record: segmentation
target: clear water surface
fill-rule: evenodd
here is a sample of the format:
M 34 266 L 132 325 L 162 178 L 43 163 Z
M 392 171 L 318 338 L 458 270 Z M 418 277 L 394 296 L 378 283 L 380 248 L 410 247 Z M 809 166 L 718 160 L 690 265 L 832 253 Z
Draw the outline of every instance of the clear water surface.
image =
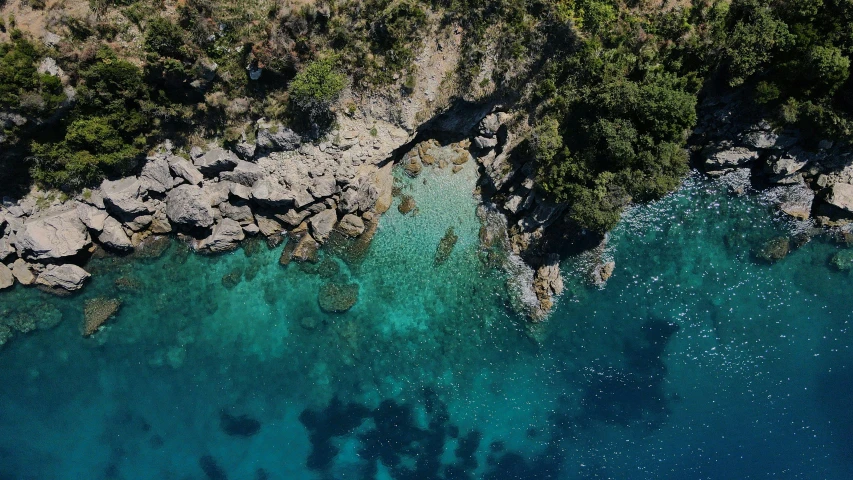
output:
M 774 217 L 760 195 L 732 196 L 723 184 L 693 177 L 678 192 L 654 204 L 632 209 L 612 235 L 605 254 L 616 261 L 617 271 L 604 290 L 587 286 L 581 278 L 585 257 L 564 261 L 567 289 L 549 322 L 531 332 L 511 310 L 504 275 L 480 261 L 472 164 L 459 174 L 433 170 L 414 180 L 401 179 L 402 191 L 417 200 L 417 214 L 387 213 L 363 260 L 325 254 L 319 266 L 279 265 L 280 250 L 257 244 L 217 257 L 194 256 L 176 242 L 156 258 L 105 258 L 89 264 L 94 278 L 81 295 L 62 299 L 21 287 L 0 295 L 0 314 L 9 319 L 63 320 L 56 327 L 16 336 L 0 350 L 0 479 L 446 479 L 469 478 L 508 479 L 640 479 L 853 478 L 853 335 L 849 324 L 853 301 L 851 276 L 829 268 L 828 258 L 845 246 L 815 239 L 772 266 L 756 261 L 752 252 L 765 241 L 799 227 Z M 80 336 L 85 300 L 103 296 L 123 300 L 119 315 L 91 339 Z M 359 284 L 359 302 L 346 314 L 325 314 L 318 307 L 318 289 L 325 281 Z M 460 237 L 447 263 L 435 265 L 436 248 L 449 226 Z

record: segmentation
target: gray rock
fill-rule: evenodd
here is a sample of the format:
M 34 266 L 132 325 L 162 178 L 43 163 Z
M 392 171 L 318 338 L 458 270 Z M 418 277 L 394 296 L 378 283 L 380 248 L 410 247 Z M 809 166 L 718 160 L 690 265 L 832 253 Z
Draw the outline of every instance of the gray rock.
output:
M 201 184 L 204 178 L 203 174 L 192 164 L 184 158 L 177 156 L 173 156 L 168 158 L 168 163 L 171 170 L 175 175 L 184 179 L 190 184 L 195 185 Z
M 144 189 L 141 182 L 135 177 L 127 177 L 114 181 L 104 180 L 101 185 L 100 189 L 104 197 L 104 202 L 107 208 L 124 215 L 131 216 L 149 212 L 143 201 Z
M 308 191 L 315 199 L 319 199 L 329 197 L 333 195 L 337 192 L 337 184 L 334 176 L 330 175 L 315 177 L 312 185 L 308 187 Z
M 220 172 L 233 169 L 237 165 L 238 159 L 236 155 L 232 152 L 220 147 L 216 147 L 198 158 L 194 159 L 194 164 L 205 176 L 214 176 Z
M 15 261 L 12 265 L 11 271 L 16 280 L 23 285 L 32 285 L 35 281 L 36 278 L 28 264 L 21 258 L 15 260 Z
M 246 236 L 241 225 L 235 220 L 229 218 L 225 218 L 218 223 L 214 227 L 211 235 L 200 242 L 198 246 L 199 250 L 205 250 L 213 252 L 223 252 L 235 249 Z
M 750 132 L 744 135 L 743 142 L 746 146 L 755 149 L 769 149 L 775 147 L 779 138 L 778 135 L 771 131 L 756 131 L 754 132 Z
M 845 183 L 834 183 L 825 197 L 827 203 L 843 210 L 853 213 L 853 185 Z
M 170 167 L 168 161 L 162 157 L 153 157 L 148 159 L 141 172 L 140 176 L 140 180 L 144 188 L 148 191 L 162 194 L 165 193 L 173 187 L 175 182 L 170 171 Z
M 237 198 L 244 200 L 248 200 L 252 199 L 252 188 L 236 183 L 230 182 L 229 184 L 231 196 L 232 195 Z
M 482 137 L 492 138 L 496 136 L 500 128 L 509 118 L 509 114 L 502 112 L 496 112 L 485 116 L 479 124 L 478 131 Z
M 313 238 L 321 243 L 325 241 L 331 233 L 337 221 L 337 216 L 335 210 L 327 209 L 311 217 L 309 221 Z
M 301 224 L 306 218 L 312 214 L 311 210 L 306 210 L 288 209 L 285 213 L 281 214 L 276 214 L 275 217 L 287 227 L 294 228 Z
M 516 215 L 519 212 L 524 201 L 524 198 L 519 195 L 511 195 L 503 205 L 506 210 Z
M 806 155 L 800 150 L 795 149 L 780 156 L 773 156 L 768 159 L 768 168 L 773 175 L 780 176 L 787 176 L 799 171 L 807 165 L 810 159 L 808 155 Z
M 221 204 L 219 208 L 224 218 L 231 219 L 238 222 L 241 225 L 246 226 L 244 225 L 254 224 L 254 217 L 251 209 L 245 202 L 241 202 L 225 202 Z
M 80 267 L 72 264 L 64 265 L 47 265 L 44 271 L 38 275 L 35 283 L 54 288 L 61 288 L 70 291 L 74 291 L 81 288 L 85 280 L 89 278 L 90 274 Z
M 231 188 L 230 189 L 231 182 L 225 181 L 215 182 L 211 181 L 203 183 L 202 188 L 209 200 L 211 206 L 216 206 L 228 200 Z
M 781 193 L 778 198 L 779 204 L 778 208 L 785 214 L 800 220 L 806 220 L 810 217 L 815 196 L 814 192 L 810 188 L 803 184 L 799 184 L 789 187 L 785 187 L 781 189 Z
M 758 152 L 744 147 L 735 147 L 729 149 L 718 151 L 713 151 L 706 154 L 705 166 L 707 170 L 717 170 L 725 168 L 742 167 L 747 165 L 758 158 Z
M 203 149 L 197 146 L 192 146 L 189 152 L 190 158 L 194 160 L 202 156 L 204 153 Z
M 170 191 L 166 198 L 166 213 L 168 218 L 172 223 L 194 227 L 210 227 L 214 223 L 213 211 L 209 199 L 202 189 L 193 185 L 181 185 Z
M 350 237 L 356 237 L 362 234 L 365 229 L 365 225 L 363 221 L 359 216 L 351 214 L 346 214 L 341 220 L 338 225 L 338 230 Z
M 235 146 L 235 151 L 241 158 L 246 159 L 251 159 L 255 156 L 256 146 L 257 145 L 246 142 L 242 142 Z
M 16 254 L 16 251 L 9 238 L 0 238 L 0 261 L 2 261 L 14 254 Z
M 106 211 L 85 203 L 79 202 L 76 205 L 76 211 L 79 218 L 86 227 L 94 231 L 99 232 L 103 230 L 105 221 L 109 216 Z
M 263 126 L 258 129 L 256 143 L 258 148 L 268 152 L 275 151 L 289 151 L 296 150 L 301 144 L 301 137 L 290 129 L 277 124 L 278 125 Z
M 338 207 L 341 212 L 346 213 L 351 213 L 355 212 L 358 208 L 358 197 L 359 193 L 357 189 L 350 188 L 343 191 L 341 195 L 339 205 Z
M 243 230 L 246 234 L 247 235 L 254 235 L 258 234 L 260 230 L 258 226 L 256 224 L 252 223 L 253 224 L 244 225 L 242 226 Z
M 4 264 L 0 263 L 0 290 L 2 290 L 10 287 L 14 285 L 15 280 L 14 276 L 11 270 Z
M 146 215 L 137 216 L 129 220 L 125 221 L 125 225 L 131 230 L 135 232 L 141 231 L 149 226 L 153 221 L 153 215 Z
M 129 238 L 118 221 L 111 217 L 108 217 L 105 222 L 103 230 L 98 236 L 98 241 L 102 244 L 112 249 L 122 251 L 129 251 L 133 249 L 133 246 Z
M 478 149 L 482 150 L 486 150 L 495 148 L 498 144 L 498 139 L 494 137 L 490 138 L 485 137 L 481 136 L 477 136 L 474 140 L 474 144 Z
M 149 229 L 153 234 L 164 234 L 169 233 L 173 230 L 171 224 L 168 219 L 167 215 L 164 208 L 155 211 L 152 216 L 152 220 L 150 224 Z
M 294 204 L 294 199 L 293 194 L 286 189 L 274 179 L 270 178 L 263 178 L 253 186 L 251 195 L 254 200 L 261 204 L 276 207 L 288 206 Z
M 17 249 L 32 258 L 40 260 L 57 259 L 74 256 L 78 254 L 90 244 L 90 238 L 86 227 L 78 217 L 76 208 L 59 213 L 26 221 L 16 233 Z
M 257 164 L 244 161 L 239 161 L 233 171 L 228 171 L 222 172 L 219 176 L 221 180 L 229 181 L 249 187 L 253 186 L 263 175 L 263 170 Z
M 298 186 L 293 189 L 291 193 L 293 198 L 293 204 L 298 208 L 302 208 L 315 202 L 315 200 L 306 187 Z
M 269 237 L 280 234 L 284 230 L 281 223 L 274 218 L 269 217 L 262 214 L 256 214 L 255 216 L 257 224 L 261 233 L 265 236 Z

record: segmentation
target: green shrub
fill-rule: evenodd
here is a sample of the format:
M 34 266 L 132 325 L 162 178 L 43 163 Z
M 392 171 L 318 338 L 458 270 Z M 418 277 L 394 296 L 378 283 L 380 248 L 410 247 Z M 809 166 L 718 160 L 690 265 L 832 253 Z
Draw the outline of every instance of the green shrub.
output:
M 346 85 L 346 77 L 335 69 L 335 58 L 330 56 L 310 63 L 296 75 L 289 85 L 290 100 L 300 109 L 308 113 L 313 117 L 317 117 L 327 114 L 329 108 L 339 97 Z

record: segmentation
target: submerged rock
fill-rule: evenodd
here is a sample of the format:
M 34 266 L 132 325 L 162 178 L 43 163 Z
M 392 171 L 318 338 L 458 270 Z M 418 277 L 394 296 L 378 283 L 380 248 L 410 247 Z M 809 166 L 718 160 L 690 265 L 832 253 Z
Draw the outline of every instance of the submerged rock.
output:
M 317 262 L 317 253 L 319 245 L 310 234 L 305 234 L 298 242 L 294 248 L 291 258 L 299 262 L 303 262 L 307 261 L 312 262 Z
M 786 237 L 777 237 L 764 243 L 760 250 L 756 254 L 759 259 L 772 263 L 782 259 L 790 252 L 790 240 Z
M 434 263 L 436 265 L 440 265 L 446 262 L 449 258 L 459 238 L 455 233 L 453 227 L 449 227 L 444 236 L 440 241 L 436 253 Z
M 346 284 L 342 284 L 330 282 L 325 284 L 320 287 L 318 298 L 320 308 L 324 311 L 330 313 L 341 313 L 346 311 L 353 307 L 358 299 L 359 285 L 354 283 Z
M 87 301 L 84 308 L 84 315 L 83 336 L 90 336 L 97 332 L 103 324 L 118 311 L 121 305 L 121 300 L 102 297 L 98 297 Z
M 841 271 L 850 271 L 853 267 L 853 250 L 843 250 L 833 255 L 830 261 L 831 265 Z
M 412 196 L 407 195 L 403 195 L 400 203 L 398 206 L 398 211 L 402 214 L 407 214 L 415 210 L 416 210 L 417 206 L 416 202 Z
M 221 412 L 220 417 L 220 426 L 224 433 L 230 436 L 250 437 L 256 434 L 260 431 L 261 425 L 259 421 L 246 415 L 237 416 L 231 415 L 226 412 Z

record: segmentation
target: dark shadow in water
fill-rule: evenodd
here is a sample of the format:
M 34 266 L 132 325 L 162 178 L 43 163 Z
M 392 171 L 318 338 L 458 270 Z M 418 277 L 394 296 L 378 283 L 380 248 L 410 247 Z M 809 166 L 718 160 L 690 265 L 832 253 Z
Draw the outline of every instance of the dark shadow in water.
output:
M 361 445 L 359 455 L 364 461 L 360 478 L 371 479 L 378 473 L 380 461 L 388 470 L 392 478 L 433 479 L 473 479 L 473 471 L 478 467 L 475 455 L 480 446 L 482 434 L 476 430 L 460 436 L 458 427 L 450 424 L 446 406 L 430 388 L 423 392 L 422 401 L 428 420 L 428 428 L 421 428 L 416 418 L 414 405 L 398 403 L 392 400 L 384 400 L 374 411 L 357 404 L 345 404 L 336 398 L 322 411 L 304 410 L 299 419 L 309 431 L 312 447 L 306 466 L 314 470 L 329 471 L 338 452 L 331 439 L 355 434 Z M 446 443 L 458 437 L 454 464 L 447 466 L 442 464 L 441 459 Z M 372 420 L 372 426 L 356 434 L 356 430 L 365 425 L 367 420 Z
M 815 400 L 821 412 L 829 421 L 828 427 L 833 433 L 833 442 L 847 462 L 853 463 L 853 445 L 850 441 L 850 437 L 853 432 L 853 369 L 850 363 L 842 362 L 833 363 L 830 371 L 816 377 Z
M 595 373 L 586 389 L 582 401 L 583 411 L 577 421 L 582 425 L 587 425 L 593 421 L 615 424 L 628 425 L 638 422 L 648 422 L 650 427 L 655 427 L 663 421 L 670 411 L 667 397 L 664 391 L 664 381 L 667 371 L 663 358 L 668 341 L 680 329 L 677 324 L 662 320 L 652 319 L 643 324 L 639 338 L 626 341 L 624 348 L 624 364 L 618 367 L 608 366 Z
M 230 436 L 250 437 L 258 433 L 261 427 L 261 422 L 246 415 L 234 416 L 224 411 L 220 413 L 220 426 L 224 433 Z
M 209 480 L 227 480 L 228 478 L 224 470 L 211 455 L 204 455 L 199 460 L 199 466 Z
M 474 430 L 460 435 L 459 427 L 450 423 L 447 407 L 433 390 L 425 389 L 421 401 L 427 415 L 428 427 L 423 429 L 418 423 L 415 406 L 386 399 L 374 410 L 355 403 L 345 404 L 335 397 L 324 410 L 304 410 L 299 419 L 309 432 L 312 448 L 306 465 L 311 469 L 329 474 L 339 452 L 332 442 L 334 438 L 354 435 L 360 442 L 359 456 L 364 460 L 361 475 L 363 479 L 376 479 L 380 461 L 394 479 L 453 480 L 459 479 L 472 480 L 478 467 L 476 453 L 481 447 L 482 433 Z M 504 442 L 495 439 L 488 447 L 487 469 L 482 478 L 486 480 L 517 479 L 557 479 L 564 459 L 560 448 L 561 442 L 577 437 L 579 430 L 596 422 L 626 425 L 642 422 L 653 428 L 665 419 L 669 411 L 669 399 L 664 392 L 663 384 L 667 371 L 663 358 L 668 342 L 679 329 L 677 324 L 661 320 L 650 320 L 643 324 L 637 337 L 625 342 L 621 366 L 599 369 L 587 386 L 582 401 L 582 410 L 579 415 L 559 414 L 552 416 L 550 432 L 529 431 L 528 436 L 542 439 L 547 445 L 543 453 L 532 458 L 526 458 L 518 453 L 506 450 Z M 442 465 L 441 459 L 447 443 L 455 439 L 454 464 Z M 590 478 L 598 475 L 594 469 L 581 474 Z

